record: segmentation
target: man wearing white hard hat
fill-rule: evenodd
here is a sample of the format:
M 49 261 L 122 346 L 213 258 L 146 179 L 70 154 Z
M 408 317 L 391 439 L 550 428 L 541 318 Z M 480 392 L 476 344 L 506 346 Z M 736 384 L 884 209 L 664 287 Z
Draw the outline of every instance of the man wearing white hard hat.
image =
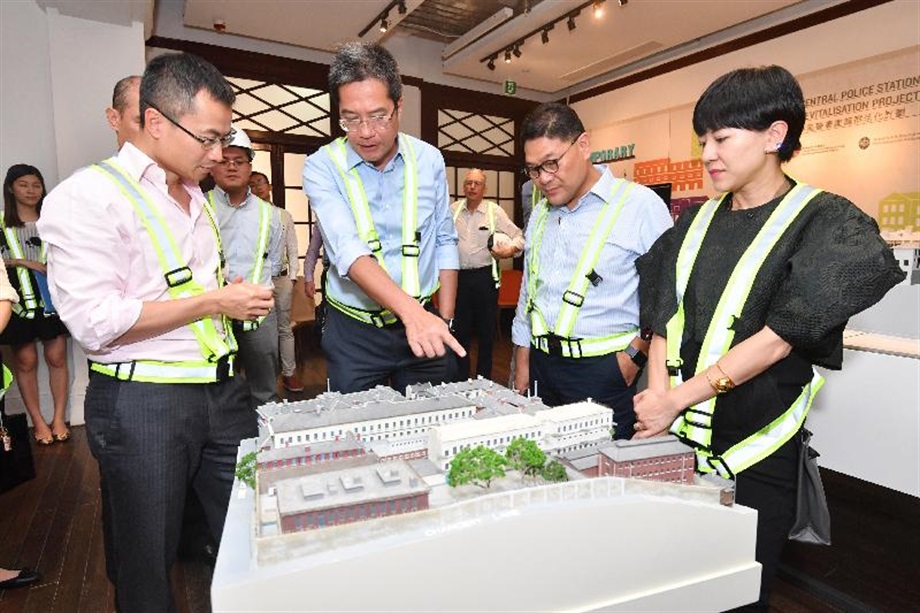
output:
M 223 148 L 223 159 L 212 168 L 211 173 L 217 186 L 207 195 L 216 213 L 229 280 L 241 279 L 266 288 L 273 289 L 272 277 L 281 273 L 282 222 L 277 209 L 251 192 L 249 185 L 254 154 L 251 142 L 245 131 L 237 129 L 230 144 Z M 274 307 L 265 317 L 250 321 L 234 321 L 234 330 L 239 346 L 239 359 L 250 387 L 252 408 L 279 399 L 277 381 L 280 367 L 278 346 L 277 313 Z
M 515 226 L 501 206 L 484 198 L 486 191 L 486 175 L 481 169 L 471 169 L 466 174 L 463 185 L 465 198 L 452 204 L 452 215 L 457 228 L 460 265 L 454 325 L 456 338 L 468 353 L 458 361 L 458 379 L 465 380 L 470 374 L 470 362 L 469 351 L 473 336 L 477 338 L 478 348 L 476 374 L 491 379 L 493 345 L 500 278 L 498 259 L 515 257 L 523 251 L 525 242 L 521 229 Z

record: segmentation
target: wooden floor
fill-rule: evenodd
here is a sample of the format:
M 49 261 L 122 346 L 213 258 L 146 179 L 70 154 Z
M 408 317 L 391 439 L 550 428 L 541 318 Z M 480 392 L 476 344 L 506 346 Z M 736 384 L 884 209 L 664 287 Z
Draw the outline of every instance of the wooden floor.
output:
M 0 566 L 11 568 L 29 566 L 42 572 L 44 581 L 30 588 L 0 591 L 0 613 L 26 612 L 49 613 L 106 613 L 114 610 L 113 590 L 104 573 L 98 471 L 87 447 L 84 428 L 75 426 L 71 442 L 44 448 L 34 448 L 37 478 L 0 496 Z M 834 473 L 825 472 L 825 483 L 834 523 L 834 546 L 825 548 L 793 544 L 787 547 L 782 572 L 771 601 L 771 611 L 791 613 L 845 611 L 920 611 L 920 500 Z M 173 580 L 179 611 L 196 613 L 209 611 L 210 568 L 202 563 L 178 563 L 174 569 Z M 311 398 L 325 388 L 325 364 L 308 328 L 298 333 L 298 364 L 306 389 L 302 394 L 289 395 L 292 399 Z M 510 347 L 507 329 L 495 352 L 496 381 L 507 381 Z

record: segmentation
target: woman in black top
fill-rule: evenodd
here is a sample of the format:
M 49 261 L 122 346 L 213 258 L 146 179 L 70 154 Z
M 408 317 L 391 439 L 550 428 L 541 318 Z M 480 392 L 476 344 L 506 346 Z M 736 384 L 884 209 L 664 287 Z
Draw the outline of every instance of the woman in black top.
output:
M 693 124 L 703 150 L 702 159 L 716 189 L 724 194 L 720 202 L 688 209 L 639 261 L 641 317 L 654 334 L 650 352 L 648 389 L 635 397 L 637 438 L 666 434 L 670 428 L 698 451 L 697 471 L 710 472 L 735 480 L 736 502 L 758 509 L 757 559 L 763 566 L 759 608 L 767 607 L 771 583 L 794 517 L 800 433 L 811 391 L 820 387 L 813 382 L 813 364 L 836 370 L 842 366 L 842 333 L 849 317 L 879 301 L 904 276 L 879 233 L 876 222 L 843 197 L 799 185 L 780 168 L 799 148 L 806 110 L 801 89 L 792 75 L 780 66 L 737 70 L 718 78 L 704 93 L 694 109 Z M 750 289 L 734 316 L 719 316 L 719 304 L 732 277 L 734 288 Z M 739 265 L 747 249 L 766 244 L 761 256 L 747 256 L 760 267 Z M 764 228 L 778 230 L 775 242 L 754 240 Z M 686 279 L 682 302 L 683 326 L 678 323 L 680 278 Z M 698 250 L 690 245 L 710 218 Z M 751 270 L 748 283 L 736 281 L 741 270 Z M 679 370 L 683 383 L 672 385 L 668 378 Z M 696 411 L 702 407 L 710 407 L 710 418 Z M 668 364 L 668 340 L 674 344 Z M 769 429 L 775 438 L 762 436 Z

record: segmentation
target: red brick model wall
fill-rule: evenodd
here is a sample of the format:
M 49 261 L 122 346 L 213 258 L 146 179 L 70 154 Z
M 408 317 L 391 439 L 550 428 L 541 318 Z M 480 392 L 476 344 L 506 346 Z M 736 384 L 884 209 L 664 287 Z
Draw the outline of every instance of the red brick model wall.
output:
M 281 528 L 283 534 L 336 525 L 352 523 L 388 516 L 414 512 L 429 509 L 428 492 L 416 495 L 376 501 L 355 505 L 344 505 L 312 512 L 298 513 L 283 516 L 281 520 Z
M 693 483 L 694 457 L 692 452 L 680 454 L 626 462 L 615 462 L 605 455 L 600 456 L 600 476 L 612 476 L 624 478 L 632 478 L 679 483 Z

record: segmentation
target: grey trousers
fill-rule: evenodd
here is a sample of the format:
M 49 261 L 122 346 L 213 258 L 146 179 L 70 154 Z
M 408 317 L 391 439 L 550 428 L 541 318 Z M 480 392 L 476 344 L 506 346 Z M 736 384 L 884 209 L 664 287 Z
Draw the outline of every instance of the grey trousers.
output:
M 107 571 L 115 586 L 117 610 L 124 612 L 159 612 L 176 610 L 168 580 L 179 542 L 186 494 L 190 486 L 195 490 L 203 506 L 211 532 L 218 542 L 222 533 L 240 441 L 257 435 L 256 418 L 248 404 L 248 391 L 244 382 L 236 378 L 213 384 L 155 384 L 120 380 L 91 372 L 85 403 L 87 435 L 91 452 L 98 462 L 103 490 L 103 515 Z
M 273 277 L 275 309 L 277 316 L 278 344 L 280 356 L 281 374 L 286 377 L 291 376 L 295 373 L 296 364 L 295 349 L 295 340 L 291 325 L 291 310 L 293 287 L 293 282 L 288 275 Z
M 234 322 L 234 331 L 239 347 L 238 359 L 250 388 L 250 406 L 255 409 L 265 403 L 279 400 L 277 377 L 279 373 L 279 359 L 277 318 L 276 309 L 272 309 L 256 330 L 243 332 L 241 322 Z

